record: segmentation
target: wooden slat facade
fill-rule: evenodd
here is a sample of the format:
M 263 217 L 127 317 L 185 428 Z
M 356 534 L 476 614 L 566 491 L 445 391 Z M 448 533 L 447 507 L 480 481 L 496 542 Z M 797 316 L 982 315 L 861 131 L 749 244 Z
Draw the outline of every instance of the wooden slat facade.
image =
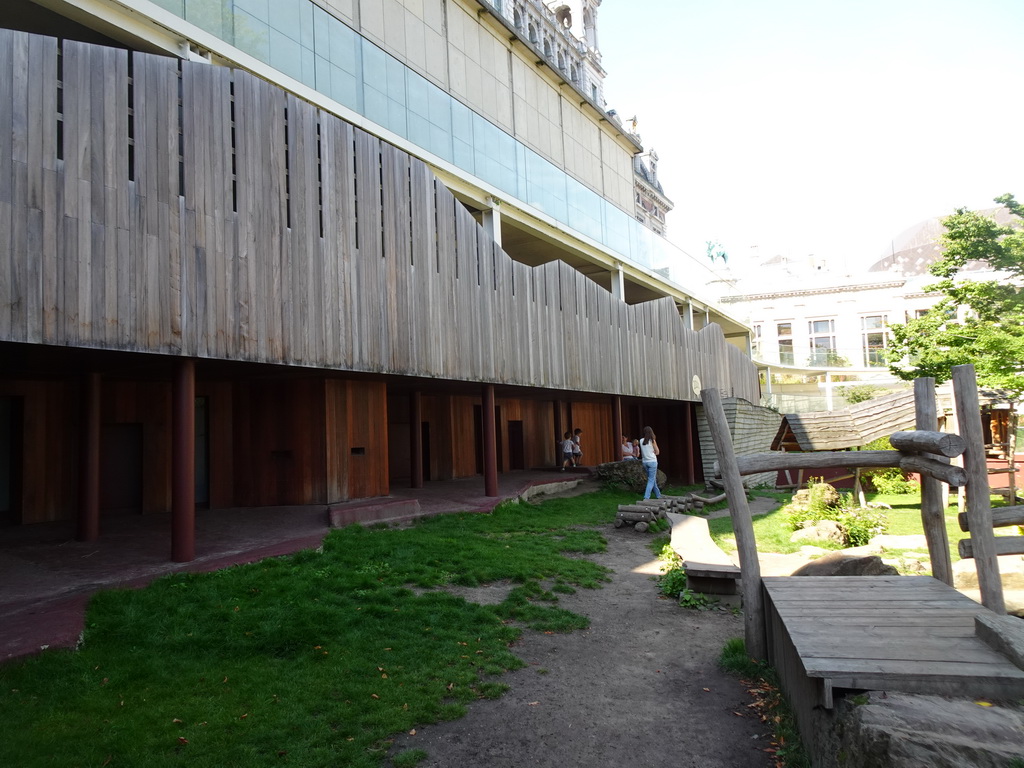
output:
M 573 269 L 560 262 L 532 268 L 513 263 L 421 162 L 299 99 L 244 72 L 78 43 L 63 42 L 63 113 L 57 115 L 57 40 L 0 30 L 0 340 L 233 360 L 694 401 L 690 381 L 696 373 L 704 384 L 756 402 L 759 394 L 755 367 L 740 351 L 727 343 L 717 325 L 691 333 L 669 298 L 628 307 Z M 58 118 L 64 126 L 58 147 Z

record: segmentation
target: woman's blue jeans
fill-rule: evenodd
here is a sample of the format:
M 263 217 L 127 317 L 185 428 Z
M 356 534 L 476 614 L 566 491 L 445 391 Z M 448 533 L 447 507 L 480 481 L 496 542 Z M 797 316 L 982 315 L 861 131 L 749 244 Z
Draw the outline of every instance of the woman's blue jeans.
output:
M 653 490 L 655 498 L 661 498 L 660 491 L 657 486 L 656 479 L 658 467 L 658 461 L 644 461 L 642 462 L 647 473 L 647 483 L 645 491 L 644 499 L 650 499 Z

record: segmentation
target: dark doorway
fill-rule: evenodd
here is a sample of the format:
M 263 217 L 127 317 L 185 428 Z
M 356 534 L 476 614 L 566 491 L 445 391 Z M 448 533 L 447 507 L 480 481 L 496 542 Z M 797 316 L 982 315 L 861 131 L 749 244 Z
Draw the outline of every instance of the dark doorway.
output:
M 197 506 L 209 508 L 210 471 L 209 452 L 209 397 L 203 396 L 195 398 L 195 502 Z
M 431 465 L 430 442 L 430 423 L 424 420 L 421 424 L 422 465 L 422 472 L 424 481 L 429 481 L 431 477 L 430 469 Z
M 100 468 L 100 510 L 107 513 L 142 512 L 143 425 L 139 423 L 104 424 L 101 435 Z
M 525 451 L 524 429 L 523 420 L 510 420 L 507 424 L 508 447 L 509 453 L 509 466 L 510 470 L 526 470 Z
M 23 440 L 22 418 L 23 406 L 22 397 L 0 397 L 0 524 L 17 524 L 21 522 L 21 487 Z

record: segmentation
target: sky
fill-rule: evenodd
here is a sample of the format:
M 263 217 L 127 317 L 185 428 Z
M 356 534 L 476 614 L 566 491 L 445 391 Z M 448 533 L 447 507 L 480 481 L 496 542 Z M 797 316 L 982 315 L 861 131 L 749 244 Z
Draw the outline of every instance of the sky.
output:
M 659 179 L 675 207 L 668 217 L 668 238 L 690 254 L 704 258 L 707 240 L 720 243 L 733 267 L 780 254 L 795 259 L 813 255 L 835 267 L 866 265 L 888 252 L 900 233 L 928 217 L 948 215 L 957 207 L 992 208 L 994 197 L 1009 192 L 1024 200 L 1024 0 L 603 0 L 597 15 L 598 42 L 606 72 L 606 105 L 625 119 L 636 115 L 644 148 L 657 150 Z

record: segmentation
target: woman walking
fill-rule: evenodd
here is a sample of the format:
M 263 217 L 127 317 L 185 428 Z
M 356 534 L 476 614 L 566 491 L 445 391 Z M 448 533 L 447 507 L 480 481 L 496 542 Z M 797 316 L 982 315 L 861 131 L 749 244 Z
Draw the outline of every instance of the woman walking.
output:
M 652 428 L 648 426 L 643 429 L 643 438 L 640 443 L 640 457 L 647 474 L 647 481 L 644 498 L 645 500 L 650 499 L 653 490 L 654 496 L 657 500 L 661 498 L 660 490 L 658 489 L 656 479 L 658 467 L 658 456 L 660 452 L 657 444 L 655 435 Z

